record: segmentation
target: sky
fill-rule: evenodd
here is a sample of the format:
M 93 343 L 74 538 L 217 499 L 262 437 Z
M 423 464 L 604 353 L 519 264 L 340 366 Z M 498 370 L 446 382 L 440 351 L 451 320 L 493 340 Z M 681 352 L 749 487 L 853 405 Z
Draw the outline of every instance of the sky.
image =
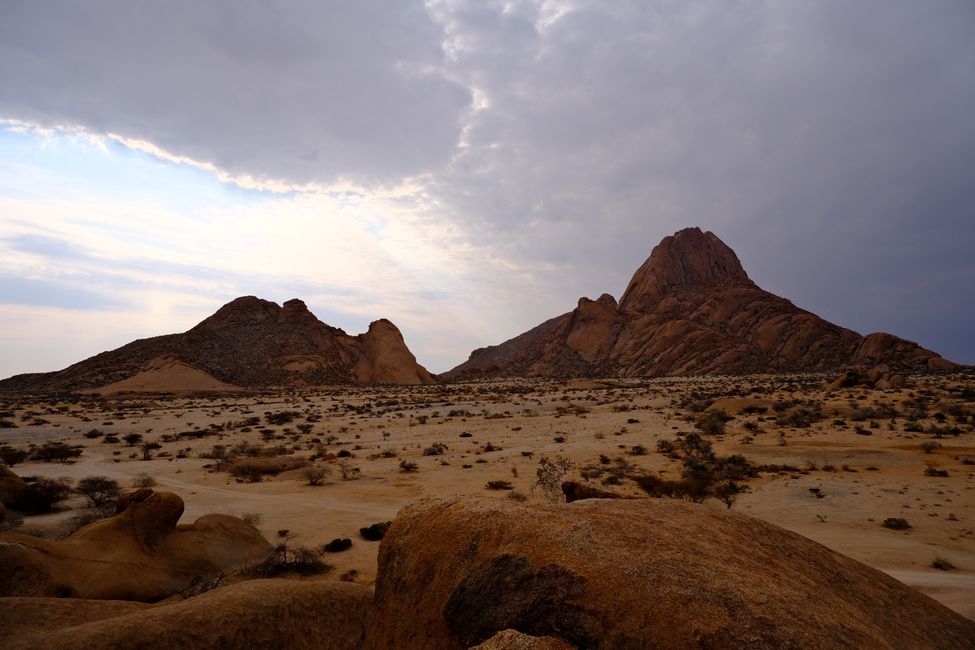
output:
M 618 297 L 658 240 L 688 225 L 712 231 L 735 250 L 753 281 L 821 317 L 863 333 L 886 331 L 918 342 L 955 361 L 975 364 L 975 3 L 970 0 L 584 1 L 401 0 L 371 1 L 3 0 L 0 4 L 0 375 L 54 370 L 138 338 L 186 330 L 235 297 L 253 294 L 279 303 L 298 296 L 324 321 L 355 335 L 383 316 L 397 324 L 418 360 L 436 373 L 458 365 L 476 348 L 499 343 L 604 292 Z

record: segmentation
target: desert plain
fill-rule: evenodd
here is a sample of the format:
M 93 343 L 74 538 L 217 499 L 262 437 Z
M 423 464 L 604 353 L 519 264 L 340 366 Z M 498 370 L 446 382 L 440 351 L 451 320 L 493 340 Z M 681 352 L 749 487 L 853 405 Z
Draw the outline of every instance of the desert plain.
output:
M 351 549 L 322 555 L 331 568 L 326 574 L 302 579 L 375 583 L 378 542 L 362 538 L 360 528 L 394 519 L 399 508 L 420 496 L 477 495 L 542 503 L 563 498 L 536 481 L 545 461 L 564 462 L 564 478 L 623 495 L 648 497 L 631 478 L 650 473 L 671 481 L 681 477 L 680 442 L 695 432 L 720 456 L 741 455 L 756 472 L 738 482 L 742 491 L 727 500 L 707 499 L 703 507 L 736 510 L 793 531 L 894 577 L 975 620 L 975 372 L 965 369 L 910 375 L 901 387 L 836 386 L 829 374 L 587 380 L 506 380 L 432 385 L 298 389 L 253 393 L 82 395 L 60 399 L 19 397 L 0 401 L 0 447 L 33 451 L 49 443 L 64 443 L 81 453 L 58 462 L 21 461 L 11 468 L 20 475 L 77 481 L 96 475 L 116 480 L 123 489 L 148 484 L 180 496 L 186 504 L 181 523 L 215 512 L 251 520 L 270 542 L 317 549 L 334 539 L 352 539 Z M 83 496 L 66 499 L 55 513 L 11 519 L 1 525 L 7 530 L 58 539 L 78 526 L 79 516 L 96 516 Z

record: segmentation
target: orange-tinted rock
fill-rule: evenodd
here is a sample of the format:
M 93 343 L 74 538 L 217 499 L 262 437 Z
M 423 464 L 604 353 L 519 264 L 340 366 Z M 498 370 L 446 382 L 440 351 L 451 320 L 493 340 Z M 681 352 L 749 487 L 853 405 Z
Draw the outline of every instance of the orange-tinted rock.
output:
M 575 310 L 552 319 L 500 345 L 474 350 L 468 361 L 440 376 L 449 380 L 504 377 L 634 376 L 812 371 L 831 370 L 855 363 L 886 363 L 913 370 L 953 367 L 952 363 L 912 343 L 887 335 L 861 336 L 799 308 L 787 300 L 764 291 L 748 278 L 735 253 L 712 233 L 690 227 L 664 239 L 634 275 L 618 304 L 605 293 L 597 302 L 582 298 Z
M 372 613 L 372 591 L 364 586 L 348 583 L 272 579 L 250 581 L 219 588 L 186 600 L 152 606 L 137 603 L 45 598 L 0 598 L 0 646 L 9 650 L 24 648 L 90 649 L 95 648 L 152 648 L 158 650 L 249 648 L 286 648 L 317 650 L 351 650 L 362 646 Z
M 19 494 L 26 487 L 26 483 L 15 473 L 4 465 L 0 463 L 0 504 L 5 505 L 12 505 Z
M 113 517 L 89 524 L 60 542 L 11 533 L 0 534 L 0 596 L 71 596 L 85 598 L 155 601 L 187 588 L 196 580 L 214 578 L 230 571 L 260 562 L 270 553 L 271 547 L 254 527 L 235 517 L 224 515 L 205 515 L 189 525 L 176 525 L 183 510 L 183 501 L 174 494 L 145 489 L 123 497 L 120 512 Z
M 564 505 L 533 505 L 483 498 L 424 499 L 406 506 L 393 522 L 380 547 L 376 594 L 376 624 L 370 639 L 370 648 L 469 648 L 509 628 L 534 637 L 554 636 L 580 648 L 792 648 L 829 649 L 844 647 L 970 648 L 975 641 L 975 623 L 890 577 L 791 532 L 732 511 L 674 500 L 586 500 Z
M 99 354 L 59 372 L 15 376 L 0 382 L 0 391 L 76 391 L 100 389 L 104 392 L 184 392 L 192 385 L 205 392 L 284 385 L 368 384 L 381 383 L 408 384 L 430 384 L 435 380 L 415 359 L 395 325 L 384 319 L 372 323 L 367 333 L 355 337 L 322 322 L 312 314 L 300 299 L 289 300 L 282 305 L 250 296 L 235 299 L 187 332 L 138 340 L 112 351 Z
M 470 650 L 574 650 L 573 646 L 560 639 L 553 637 L 536 637 L 509 629 L 498 633 L 486 641 L 470 648 Z

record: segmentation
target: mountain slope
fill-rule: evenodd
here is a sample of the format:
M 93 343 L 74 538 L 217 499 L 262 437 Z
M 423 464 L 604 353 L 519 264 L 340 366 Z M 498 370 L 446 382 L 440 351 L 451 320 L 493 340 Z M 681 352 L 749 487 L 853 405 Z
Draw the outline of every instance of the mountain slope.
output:
M 431 375 L 417 363 L 396 326 L 384 319 L 373 322 L 366 333 L 354 337 L 317 319 L 300 299 L 289 300 L 283 306 L 251 296 L 236 298 L 187 332 L 138 340 L 112 351 L 104 352 L 57 372 L 15 376 L 0 382 L 1 391 L 69 391 L 96 388 L 123 381 L 156 367 L 164 360 L 175 360 L 227 384 L 246 388 L 277 385 L 369 384 L 379 383 L 428 384 L 434 381 Z
M 689 227 L 663 239 L 633 276 L 618 304 L 608 293 L 594 301 L 582 297 L 576 308 L 500 345 L 475 350 L 467 361 L 440 377 L 451 380 L 512 376 L 639 376 L 831 370 L 850 364 L 885 363 L 911 369 L 951 367 L 955 365 L 915 344 L 884 333 L 865 337 L 826 321 L 780 297 L 761 289 L 748 277 L 735 253 L 712 233 Z

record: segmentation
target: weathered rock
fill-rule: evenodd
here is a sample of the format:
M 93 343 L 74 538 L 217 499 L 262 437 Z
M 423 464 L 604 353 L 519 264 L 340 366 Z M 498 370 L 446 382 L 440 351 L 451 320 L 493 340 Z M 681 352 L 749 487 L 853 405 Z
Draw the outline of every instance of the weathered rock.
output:
M 762 289 L 749 279 L 734 252 L 712 233 L 691 227 L 664 238 L 634 275 L 618 304 L 606 293 L 596 301 L 581 298 L 575 310 L 552 319 L 500 345 L 474 350 L 468 360 L 440 377 L 449 380 L 501 377 L 592 377 L 780 372 L 831 370 L 855 363 L 888 363 L 914 370 L 953 367 L 952 363 L 916 344 L 882 333 L 865 337 L 826 321 Z
M 183 511 L 183 501 L 174 494 L 143 489 L 123 497 L 120 502 L 123 510 L 111 518 L 89 524 L 60 542 L 11 533 L 0 534 L 0 596 L 69 596 L 85 598 L 155 601 L 187 588 L 196 580 L 213 578 L 244 566 L 258 563 L 270 554 L 271 547 L 255 528 L 238 518 L 224 515 L 205 515 L 190 525 L 176 525 Z
M 101 648 L 148 648 L 166 650 L 241 648 L 351 650 L 362 646 L 372 615 L 372 590 L 361 585 L 319 581 L 304 582 L 274 579 L 249 581 L 217 589 L 186 600 L 152 606 L 130 602 L 40 598 L 0 598 L 0 646 L 9 650 L 32 648 L 57 648 L 61 650 Z
M 537 637 L 521 633 L 515 630 L 508 629 L 498 633 L 488 640 L 468 650 L 574 650 L 573 646 L 560 639 L 553 637 Z
M 26 485 L 22 478 L 4 465 L 0 463 L 0 505 L 13 505 L 18 495 L 22 492 Z
M 375 599 L 377 621 L 369 642 L 372 648 L 469 648 L 509 628 L 536 637 L 553 636 L 583 648 L 860 648 L 970 648 L 975 641 L 975 624 L 892 578 L 796 534 L 734 512 L 672 500 L 587 500 L 565 505 L 538 506 L 487 498 L 423 499 L 403 508 L 381 545 Z
M 189 388 L 207 391 L 222 391 L 278 385 L 363 384 L 389 383 L 400 384 L 432 384 L 435 380 L 415 359 L 395 325 L 384 319 L 373 322 L 366 333 L 354 336 L 322 322 L 312 314 L 300 299 L 289 300 L 282 305 L 248 296 L 235 299 L 187 332 L 138 340 L 112 351 L 102 353 L 57 372 L 21 375 L 0 381 L 0 391 L 18 392 L 71 391 L 93 390 L 105 393 L 134 392 L 184 392 Z
M 564 481 L 561 486 L 566 502 L 572 502 L 587 499 L 627 499 L 632 497 L 601 489 L 591 484 L 575 481 Z

